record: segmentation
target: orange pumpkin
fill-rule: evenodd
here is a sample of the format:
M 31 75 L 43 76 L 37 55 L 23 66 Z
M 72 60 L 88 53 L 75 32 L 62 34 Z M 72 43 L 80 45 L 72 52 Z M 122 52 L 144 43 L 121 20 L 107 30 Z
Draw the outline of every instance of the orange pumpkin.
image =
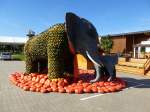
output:
M 24 86 L 23 89 L 25 91 L 29 91 L 30 87 L 28 86 Z
M 43 84 L 44 84 L 46 79 L 45 78 L 41 78 L 40 83 Z
M 40 92 L 42 93 L 46 93 L 48 91 L 44 88 L 41 88 Z
M 81 88 L 76 88 L 75 91 L 76 94 L 82 94 L 83 93 L 83 89 Z
M 92 91 L 93 93 L 97 93 L 98 91 L 97 87 L 92 87 Z
M 101 88 L 99 88 L 98 91 L 98 93 L 105 93 L 105 91 Z
M 35 92 L 36 90 L 36 88 L 34 87 L 30 87 L 30 91 Z
M 52 92 L 52 88 L 50 87 L 48 87 L 47 90 L 48 92 Z
M 65 93 L 66 92 L 64 88 L 59 88 L 58 92 L 61 93 Z

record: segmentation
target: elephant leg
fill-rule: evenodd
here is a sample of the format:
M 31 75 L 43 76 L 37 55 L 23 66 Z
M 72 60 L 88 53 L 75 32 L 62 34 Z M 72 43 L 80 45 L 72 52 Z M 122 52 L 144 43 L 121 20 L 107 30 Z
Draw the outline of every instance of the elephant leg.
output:
M 29 57 L 26 57 L 26 74 L 37 72 L 38 72 L 38 64 L 35 63 L 37 62 L 31 61 L 33 60 Z
M 112 81 L 114 76 L 114 67 L 109 64 L 106 64 L 105 67 L 106 67 L 106 71 L 109 71 L 107 72 L 109 75 L 108 81 Z
M 116 71 L 115 67 L 111 68 L 113 69 L 113 74 L 111 75 L 110 76 L 108 80 L 109 81 L 113 81 L 116 77 Z
M 115 79 L 116 77 L 116 73 L 115 66 L 114 66 L 112 62 L 111 64 L 112 60 L 109 58 L 104 56 L 99 57 L 101 58 L 101 60 L 105 67 L 105 72 L 108 76 L 109 75 L 108 81 L 111 81 Z

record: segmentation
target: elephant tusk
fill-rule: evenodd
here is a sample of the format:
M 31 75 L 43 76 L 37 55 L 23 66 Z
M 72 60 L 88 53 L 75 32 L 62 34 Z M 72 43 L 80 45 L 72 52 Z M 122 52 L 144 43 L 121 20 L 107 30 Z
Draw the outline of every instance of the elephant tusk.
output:
M 99 81 L 101 75 L 100 70 L 100 66 L 98 66 L 94 64 L 94 65 L 96 72 L 96 78 L 92 80 L 90 80 L 90 83 L 93 83 Z
M 86 52 L 87 56 L 93 63 L 95 68 L 96 74 L 96 78 L 90 81 L 92 83 L 96 82 L 100 79 L 101 75 L 100 70 L 101 65 L 96 62 L 90 55 L 87 50 Z
M 99 66 L 101 65 L 97 63 L 90 55 L 88 51 L 86 51 L 86 54 L 88 57 L 95 65 Z

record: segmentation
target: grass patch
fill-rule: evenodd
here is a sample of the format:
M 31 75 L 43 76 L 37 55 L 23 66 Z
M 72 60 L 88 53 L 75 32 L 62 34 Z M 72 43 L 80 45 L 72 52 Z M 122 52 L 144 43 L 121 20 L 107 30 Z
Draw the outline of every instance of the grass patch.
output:
M 25 59 L 25 58 L 24 54 L 12 54 L 12 60 L 24 61 Z

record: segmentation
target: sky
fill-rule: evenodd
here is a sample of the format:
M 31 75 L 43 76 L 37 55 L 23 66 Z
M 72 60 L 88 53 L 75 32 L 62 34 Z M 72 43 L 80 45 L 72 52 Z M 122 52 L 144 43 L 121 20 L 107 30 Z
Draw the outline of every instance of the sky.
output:
M 150 0 L 0 0 L 0 36 L 10 36 L 25 37 L 28 32 L 29 29 L 33 30 L 37 34 L 47 29 L 51 26 L 57 23 L 64 23 L 65 21 L 65 13 L 68 12 L 73 12 L 77 14 L 78 16 L 83 17 L 91 21 L 96 28 L 99 35 L 115 34 L 122 33 L 140 31 L 146 30 L 150 30 Z

